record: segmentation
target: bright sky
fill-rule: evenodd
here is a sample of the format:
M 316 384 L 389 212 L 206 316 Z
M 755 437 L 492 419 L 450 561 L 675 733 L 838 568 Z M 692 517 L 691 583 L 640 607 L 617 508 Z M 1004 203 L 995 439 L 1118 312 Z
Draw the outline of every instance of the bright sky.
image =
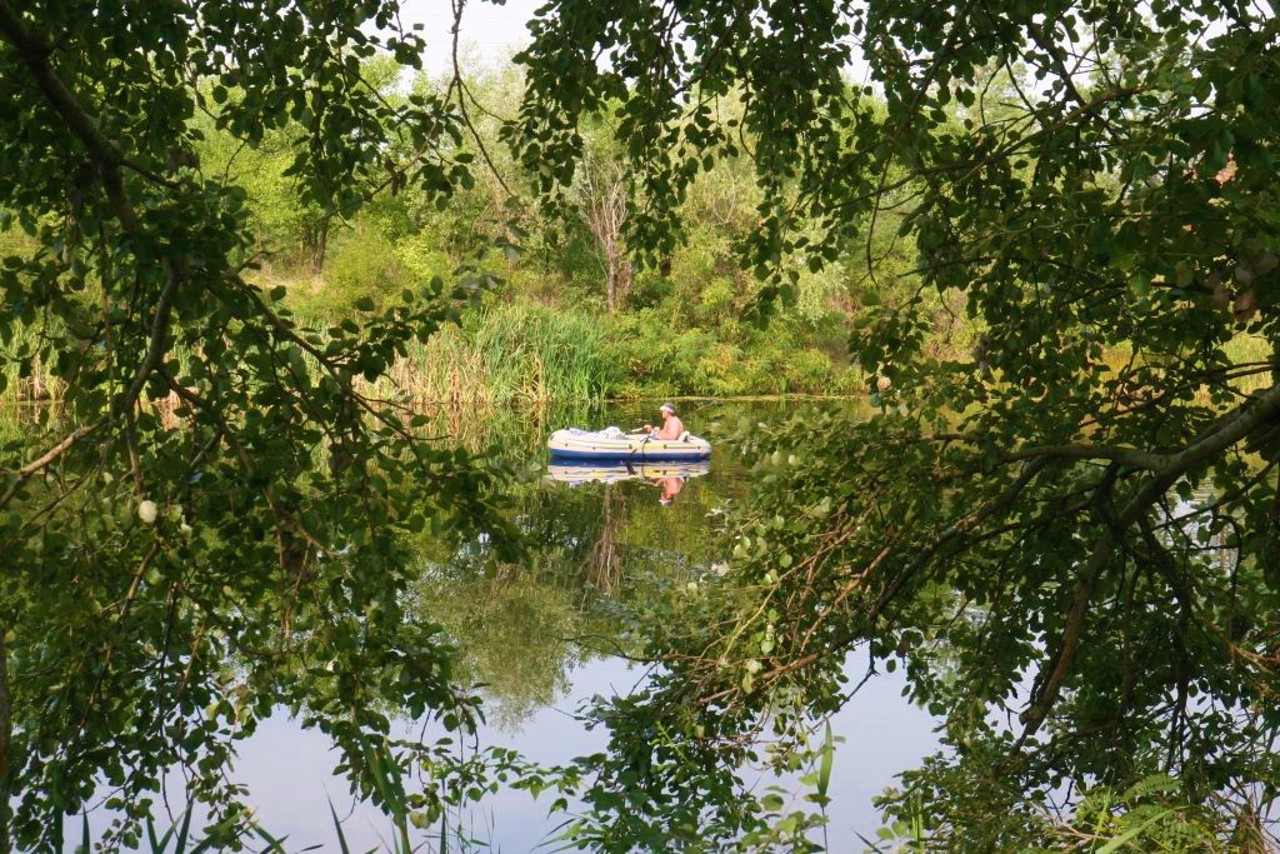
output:
M 487 62 L 503 59 L 528 44 L 526 24 L 544 0 L 508 0 L 502 5 L 480 0 L 468 0 L 464 13 L 460 47 L 464 53 L 478 56 Z M 449 67 L 451 52 L 452 3 L 448 0 L 402 0 L 401 20 L 406 26 L 421 22 L 424 26 L 422 33 L 428 44 L 425 59 L 427 70 L 440 73 Z
M 547 0 L 506 0 L 500 5 L 492 0 L 466 0 L 460 44 L 461 55 L 468 57 L 477 57 L 486 64 L 504 60 L 528 44 L 527 23 Z M 428 44 L 424 57 L 426 70 L 434 75 L 451 70 L 451 29 L 453 21 L 451 0 L 401 0 L 401 20 L 407 26 L 417 22 L 425 25 L 422 33 Z M 865 62 L 859 57 L 849 66 L 850 80 L 863 83 L 868 77 Z

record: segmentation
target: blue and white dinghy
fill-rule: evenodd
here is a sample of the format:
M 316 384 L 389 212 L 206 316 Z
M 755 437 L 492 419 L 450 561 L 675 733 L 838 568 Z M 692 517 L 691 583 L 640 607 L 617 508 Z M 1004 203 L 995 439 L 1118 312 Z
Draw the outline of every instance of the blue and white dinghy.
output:
M 655 481 L 676 477 L 686 480 L 710 474 L 710 460 L 655 461 L 607 460 L 571 460 L 557 459 L 548 463 L 544 479 L 576 486 L 591 483 L 602 483 L 609 484 L 629 480 L 642 480 Z
M 548 440 L 548 447 L 553 460 L 696 460 L 709 458 L 712 446 L 705 439 L 686 433 L 678 440 L 653 439 L 645 432 L 625 433 L 615 426 L 598 431 L 589 431 L 576 428 L 556 430 Z

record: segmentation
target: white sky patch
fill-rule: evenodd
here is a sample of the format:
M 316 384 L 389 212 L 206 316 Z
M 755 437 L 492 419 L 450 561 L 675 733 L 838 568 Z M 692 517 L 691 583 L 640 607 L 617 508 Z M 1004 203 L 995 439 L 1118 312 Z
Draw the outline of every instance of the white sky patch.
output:
M 486 66 L 503 62 L 530 43 L 527 25 L 544 0 L 508 0 L 503 5 L 477 0 L 467 0 L 463 15 L 459 46 L 460 56 L 478 59 Z M 402 0 L 401 21 L 407 27 L 414 23 L 423 23 L 422 34 L 428 43 L 424 55 L 424 65 L 427 72 L 433 75 L 451 70 L 453 11 L 451 0 Z

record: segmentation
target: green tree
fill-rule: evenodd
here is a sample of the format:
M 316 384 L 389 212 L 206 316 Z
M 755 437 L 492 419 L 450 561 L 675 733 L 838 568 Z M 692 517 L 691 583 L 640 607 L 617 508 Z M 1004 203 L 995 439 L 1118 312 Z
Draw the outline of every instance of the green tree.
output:
M 311 109 L 289 111 L 286 119 L 264 128 L 261 139 L 251 140 L 227 124 L 227 110 L 220 108 L 218 100 L 241 99 L 241 91 L 206 77 L 199 90 L 200 107 L 192 121 L 196 133 L 193 151 L 206 175 L 221 176 L 245 190 L 257 246 L 286 265 L 302 267 L 314 275 L 323 271 L 336 221 L 340 224 L 360 212 L 378 218 L 395 237 L 397 204 L 401 181 L 393 180 L 392 192 L 376 193 L 394 173 L 393 163 L 407 164 L 406 140 L 394 135 L 385 137 L 392 158 L 385 169 L 374 169 L 341 184 L 329 178 L 322 187 L 313 185 L 314 171 L 300 172 L 298 158 L 301 150 L 316 147 L 317 123 Z M 404 68 L 391 54 L 377 53 L 359 57 L 359 68 L 348 68 L 349 84 L 389 115 L 406 108 L 406 98 L 398 90 Z M 307 82 L 313 104 L 326 102 L 318 79 Z M 440 194 L 437 186 L 428 186 L 423 192 L 433 203 Z M 415 92 L 415 97 L 425 104 L 428 92 Z
M 900 205 L 899 233 L 914 243 L 913 293 L 863 313 L 851 344 L 882 413 L 866 423 L 800 418 L 744 438 L 761 487 L 736 515 L 736 558 L 724 590 L 687 621 L 665 620 L 651 651 L 669 665 L 644 704 L 632 699 L 605 714 L 615 738 L 594 794 L 606 840 L 652 832 L 655 849 L 702 829 L 731 837 L 756 817 L 725 793 L 755 729 L 768 725 L 800 742 L 807 720 L 843 703 L 845 651 L 866 643 L 879 667 L 908 666 L 913 698 L 945 718 L 950 751 L 906 778 L 908 794 L 893 808 L 923 818 L 938 847 L 980 850 L 1047 845 L 1045 805 L 1053 794 L 1101 784 L 1119 792 L 1161 773 L 1178 780 L 1170 800 L 1209 807 L 1221 824 L 1264 813 L 1274 797 L 1280 548 L 1280 394 L 1273 348 L 1280 333 L 1280 221 L 1274 217 L 1280 82 L 1280 19 L 1266 4 L 1163 0 L 1134 6 L 1095 2 L 922 4 L 910 2 L 596 4 L 558 0 L 535 19 L 519 138 L 527 161 L 569 160 L 582 117 L 614 102 L 618 140 L 647 202 L 630 229 L 640 259 L 656 262 L 677 239 L 679 204 L 699 173 L 741 152 L 738 133 L 711 120 L 717 99 L 738 96 L 764 202 L 740 261 L 765 281 L 761 305 L 796 288 L 796 253 L 830 264 Z M 982 332 L 976 359 L 928 350 L 937 304 L 924 290 L 936 291 Z M 719 826 L 670 803 L 716 805 Z M 853 62 L 866 63 L 869 86 L 848 83 Z M 627 795 L 639 772 L 650 798 Z
M 108 839 L 134 843 L 165 769 L 179 764 L 189 772 L 191 798 L 210 803 L 223 846 L 234 846 L 251 821 L 226 773 L 233 745 L 277 706 L 289 707 L 340 745 L 353 787 L 388 807 L 404 806 L 403 792 L 377 775 L 389 760 L 385 698 L 417 715 L 431 708 L 465 724 L 474 705 L 451 681 L 451 650 L 438 625 L 405 617 L 400 600 L 408 578 L 402 532 L 504 530 L 492 508 L 494 473 L 461 453 L 419 439 L 404 412 L 362 395 L 362 383 L 379 378 L 412 338 L 431 335 L 480 280 L 447 291 L 439 280 L 376 314 L 363 302 L 333 330 L 306 329 L 271 295 L 248 283 L 256 258 L 244 193 L 225 169 L 205 171 L 199 161 L 205 119 L 249 150 L 286 140 L 297 205 L 351 211 L 374 190 L 421 184 L 441 198 L 468 173 L 453 156 L 462 133 L 457 113 L 438 98 L 420 94 L 393 104 L 365 76 L 375 55 L 414 67 L 424 45 L 417 35 L 396 30 L 396 4 L 37 2 L 0 2 L 0 173 L 0 227 L 21 227 L 33 240 L 11 242 L 0 270 L 0 335 L 24 376 L 42 362 L 66 385 L 61 403 L 0 448 L 0 546 L 7 558 L 0 590 L 0 850 L 59 850 L 62 815 L 77 812 L 105 785 L 118 816 Z

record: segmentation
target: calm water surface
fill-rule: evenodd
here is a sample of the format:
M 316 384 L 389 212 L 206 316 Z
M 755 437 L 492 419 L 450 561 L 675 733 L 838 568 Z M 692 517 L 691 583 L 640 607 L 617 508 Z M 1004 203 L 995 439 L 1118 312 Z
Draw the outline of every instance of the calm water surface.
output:
M 645 677 L 643 671 L 608 653 L 616 626 L 603 612 L 608 605 L 645 596 L 645 579 L 654 575 L 676 578 L 722 560 L 708 514 L 745 493 L 751 484 L 730 446 L 719 440 L 739 423 L 780 417 L 791 404 L 691 402 L 680 405 L 686 428 L 711 440 L 716 447 L 709 467 L 694 469 L 549 471 L 543 444 L 551 429 L 562 426 L 633 428 L 658 419 L 656 402 L 587 413 L 553 413 L 501 419 L 454 413 L 454 426 L 471 448 L 493 447 L 526 476 L 510 508 L 514 520 L 535 542 L 528 565 L 496 566 L 485 542 L 468 543 L 451 554 L 423 554 L 422 578 L 413 605 L 424 618 L 444 624 L 463 649 L 466 676 L 484 685 L 488 722 L 478 735 L 479 744 L 513 746 L 535 762 L 560 763 L 604 747 L 605 733 L 585 731 L 574 713 L 591 696 L 626 693 Z M 241 747 L 235 778 L 247 786 L 262 827 L 287 839 L 287 849 L 341 850 L 328 809 L 330 798 L 344 821 L 344 834 L 353 851 L 387 845 L 392 827 L 376 810 L 352 803 L 346 783 L 330 773 L 337 759 L 324 737 L 281 714 L 267 721 Z M 901 697 L 904 684 L 900 673 L 873 677 L 833 721 L 834 732 L 843 738 L 831 782 L 833 850 L 863 850 L 855 832 L 872 838 L 881 821 L 870 800 L 937 745 L 933 719 Z M 461 819 L 464 829 L 502 852 L 526 852 L 546 843 L 563 815 L 547 816 L 551 795 L 537 802 L 522 792 L 499 792 Z M 855 683 L 866 669 L 865 654 L 856 651 L 847 665 Z M 423 724 L 405 720 L 400 736 L 423 734 Z M 427 725 L 426 736 L 444 733 Z

